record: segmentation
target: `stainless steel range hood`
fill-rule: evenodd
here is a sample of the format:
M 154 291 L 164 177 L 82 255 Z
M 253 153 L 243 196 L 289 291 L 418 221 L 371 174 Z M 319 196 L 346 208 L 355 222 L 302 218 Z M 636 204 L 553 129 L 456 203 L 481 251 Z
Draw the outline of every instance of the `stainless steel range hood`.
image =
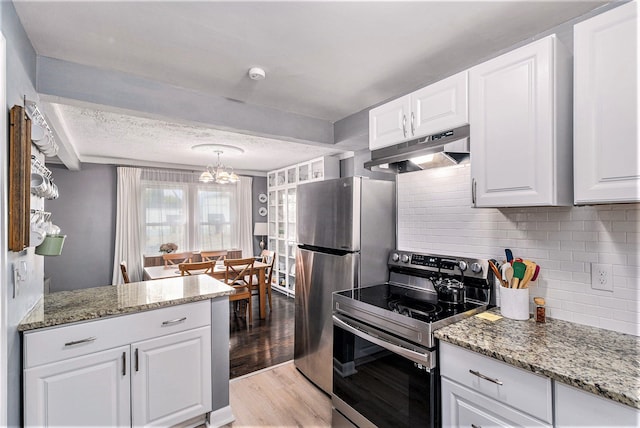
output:
M 364 167 L 372 171 L 396 173 L 412 172 L 429 168 L 454 165 L 469 159 L 469 124 L 460 127 L 428 136 L 372 151 L 370 161 L 364 163 Z

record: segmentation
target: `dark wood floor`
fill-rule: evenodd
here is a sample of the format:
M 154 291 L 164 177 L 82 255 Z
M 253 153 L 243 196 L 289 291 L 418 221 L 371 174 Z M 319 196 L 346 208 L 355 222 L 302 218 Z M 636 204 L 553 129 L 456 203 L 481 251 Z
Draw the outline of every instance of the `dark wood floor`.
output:
M 273 310 L 269 311 L 267 302 L 267 315 L 265 320 L 259 320 L 258 298 L 254 296 L 253 305 L 253 323 L 248 330 L 245 319 L 235 317 L 231 308 L 230 329 L 230 379 L 234 378 L 293 359 L 294 345 L 294 299 L 273 291 Z

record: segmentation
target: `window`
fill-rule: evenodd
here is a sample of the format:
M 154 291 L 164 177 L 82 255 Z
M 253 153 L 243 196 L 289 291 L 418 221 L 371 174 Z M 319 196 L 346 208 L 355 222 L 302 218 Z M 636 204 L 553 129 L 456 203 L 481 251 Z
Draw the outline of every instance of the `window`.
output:
M 237 193 L 236 186 L 193 183 L 180 183 L 142 180 L 143 202 L 142 212 L 144 216 L 143 236 L 144 250 L 146 254 L 157 253 L 161 244 L 171 242 L 178 246 L 178 251 L 213 250 L 238 248 L 238 216 L 235 211 Z

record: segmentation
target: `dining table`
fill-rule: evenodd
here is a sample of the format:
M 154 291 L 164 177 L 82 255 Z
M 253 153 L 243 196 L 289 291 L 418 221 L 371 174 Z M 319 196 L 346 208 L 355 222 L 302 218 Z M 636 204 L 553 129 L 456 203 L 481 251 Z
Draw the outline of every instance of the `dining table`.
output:
M 259 315 L 260 319 L 266 319 L 266 294 L 267 290 L 266 277 L 266 270 L 271 265 L 258 261 L 254 261 L 254 269 L 257 273 L 259 294 Z M 148 266 L 143 268 L 143 280 L 149 280 L 162 279 L 182 276 L 177 264 L 176 265 L 156 266 Z M 213 272 L 208 274 L 217 279 L 224 281 L 225 273 L 226 269 L 224 263 L 216 262 Z M 191 274 L 198 274 L 196 271 Z M 203 270 L 200 274 L 204 274 Z

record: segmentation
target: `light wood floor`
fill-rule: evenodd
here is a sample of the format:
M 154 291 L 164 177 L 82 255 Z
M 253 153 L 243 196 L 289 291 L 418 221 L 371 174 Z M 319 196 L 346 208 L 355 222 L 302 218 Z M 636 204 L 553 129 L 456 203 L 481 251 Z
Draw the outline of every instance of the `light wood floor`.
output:
M 236 420 L 232 423 L 226 426 L 227 428 L 256 427 L 331 427 L 331 402 L 329 397 L 311 383 L 294 368 L 293 360 L 285 363 L 254 373 L 234 379 L 230 381 L 230 404 Z

